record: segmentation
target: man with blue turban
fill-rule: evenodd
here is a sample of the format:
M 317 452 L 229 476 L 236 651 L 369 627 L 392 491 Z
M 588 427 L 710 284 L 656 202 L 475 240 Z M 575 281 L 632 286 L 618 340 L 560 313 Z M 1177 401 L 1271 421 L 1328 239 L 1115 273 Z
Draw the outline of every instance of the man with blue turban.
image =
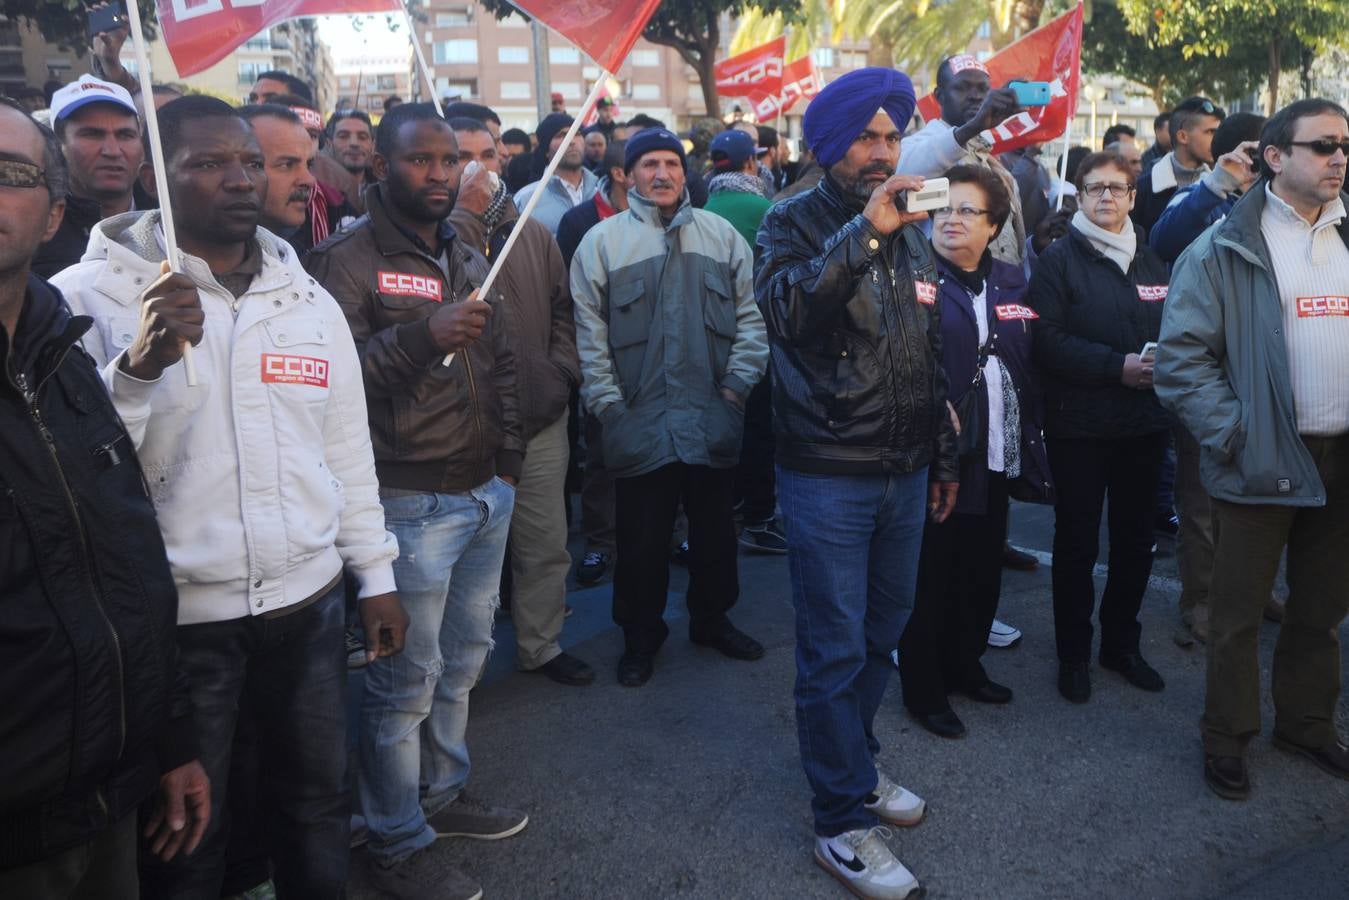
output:
M 917 225 L 927 214 L 904 212 L 904 193 L 922 188 L 922 178 L 895 174 L 903 132 L 914 112 L 915 96 L 910 78 L 897 71 L 873 67 L 852 71 L 830 84 L 813 99 L 804 118 L 805 139 L 826 174 L 818 186 L 772 207 L 756 235 L 755 295 L 768 327 L 780 505 L 786 530 L 797 627 L 796 713 L 802 760 L 814 797 L 815 861 L 860 897 L 899 900 L 919 891 L 918 881 L 887 847 L 877 824 L 916 825 L 925 813 L 925 802 L 877 769 L 873 722 L 892 668 L 890 654 L 913 608 L 925 515 L 940 523 L 952 512 L 958 484 L 954 429 L 947 412 L 947 380 L 939 365 L 940 331 L 936 268 L 929 244 Z

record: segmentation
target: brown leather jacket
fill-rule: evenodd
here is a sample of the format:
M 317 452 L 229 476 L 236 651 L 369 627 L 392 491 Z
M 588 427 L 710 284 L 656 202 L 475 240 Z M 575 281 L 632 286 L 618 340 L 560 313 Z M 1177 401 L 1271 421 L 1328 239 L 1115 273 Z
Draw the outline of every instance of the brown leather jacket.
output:
M 487 274 L 486 260 L 444 224 L 446 263 L 444 269 L 389 218 L 382 184 L 367 190 L 368 212 L 354 226 L 317 246 L 306 259 L 306 268 L 337 300 L 345 314 L 362 361 L 372 443 L 381 487 L 448 493 L 464 492 L 499 475 L 520 476 L 524 449 L 516 389 L 514 356 L 509 341 L 508 311 L 498 304 L 481 338 L 455 356 L 452 366 L 442 366 L 443 353 L 433 342 L 426 321 L 442 302 L 463 301 Z
M 509 310 L 516 365 L 523 434 L 526 443 L 566 413 L 573 389 L 581 383 L 568 271 L 551 232 L 540 221 L 527 221 L 495 284 Z M 493 260 L 520 216 L 512 200 L 507 199 L 501 217 L 489 231 L 483 218 L 462 206 L 456 206 L 448 218 L 461 239 Z

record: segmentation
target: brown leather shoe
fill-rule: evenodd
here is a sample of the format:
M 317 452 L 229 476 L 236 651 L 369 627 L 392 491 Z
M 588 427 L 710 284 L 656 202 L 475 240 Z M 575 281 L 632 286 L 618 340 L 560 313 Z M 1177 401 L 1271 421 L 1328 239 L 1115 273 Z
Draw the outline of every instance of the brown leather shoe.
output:
M 1218 756 L 1206 753 L 1204 759 L 1204 781 L 1213 792 L 1225 799 L 1237 801 L 1245 800 L 1249 797 L 1250 787 L 1245 760 L 1239 757 Z
M 1349 781 L 1349 747 L 1338 741 L 1326 748 L 1318 749 L 1303 746 L 1283 738 L 1276 733 L 1273 737 L 1273 745 L 1290 753 L 1306 757 L 1327 773 Z

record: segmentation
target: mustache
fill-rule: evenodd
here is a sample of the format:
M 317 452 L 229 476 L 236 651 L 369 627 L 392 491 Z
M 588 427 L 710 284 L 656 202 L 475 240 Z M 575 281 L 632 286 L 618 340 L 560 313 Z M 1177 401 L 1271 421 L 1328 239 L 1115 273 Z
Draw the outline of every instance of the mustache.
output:
M 672 180 L 664 179 L 657 179 L 652 182 L 652 189 L 658 189 L 665 188 L 672 189 L 676 186 Z
M 882 163 L 873 163 L 862 167 L 859 171 L 859 177 L 864 177 L 875 174 L 883 175 L 888 178 L 894 174 L 894 168 L 888 164 Z
M 307 203 L 310 199 L 313 191 L 308 187 L 301 187 L 292 191 L 288 198 L 287 202 L 303 202 Z

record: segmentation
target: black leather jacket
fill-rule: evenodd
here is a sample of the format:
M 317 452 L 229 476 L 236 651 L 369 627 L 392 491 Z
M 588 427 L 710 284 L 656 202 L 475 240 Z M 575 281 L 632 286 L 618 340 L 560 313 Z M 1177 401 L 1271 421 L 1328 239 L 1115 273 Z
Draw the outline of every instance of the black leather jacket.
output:
M 196 757 L 187 687 L 176 664 L 177 597 L 162 539 L 134 450 L 93 363 L 77 344 L 92 320 L 71 316 L 58 292 L 32 277 L 15 341 L 0 330 L 0 592 L 0 645 L 5 651 L 0 684 L 0 848 L 0 869 L 32 863 L 92 840 L 102 829 L 131 813 L 151 793 L 161 774 Z
M 773 206 L 758 232 L 755 285 L 757 300 L 768 326 L 773 377 L 773 412 L 778 464 L 799 471 L 831 474 L 906 473 L 929 465 L 931 481 L 958 481 L 955 435 L 946 411 L 947 379 L 941 367 L 941 338 L 935 264 L 927 239 L 910 225 L 888 236 L 880 235 L 844 197 L 827 176 L 816 188 Z

